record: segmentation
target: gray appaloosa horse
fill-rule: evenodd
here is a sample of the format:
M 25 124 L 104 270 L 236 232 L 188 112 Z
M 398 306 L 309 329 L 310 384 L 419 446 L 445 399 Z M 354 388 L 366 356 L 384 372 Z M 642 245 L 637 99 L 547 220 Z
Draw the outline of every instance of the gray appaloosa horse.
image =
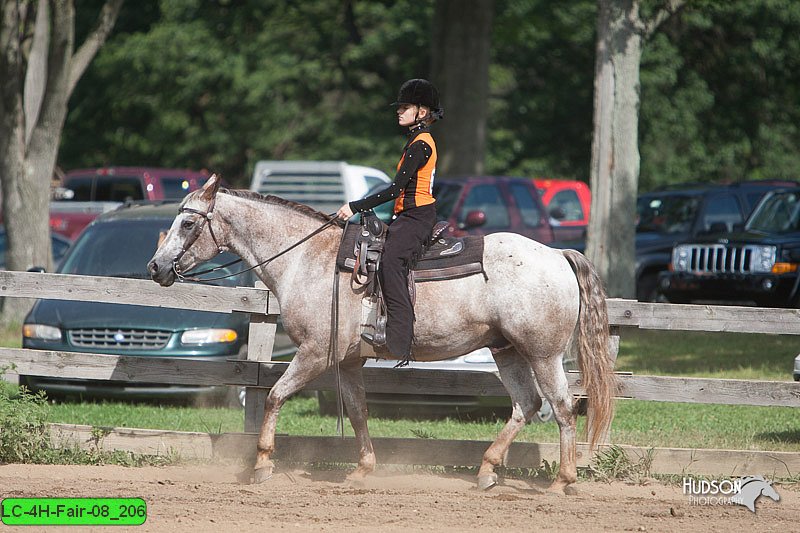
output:
M 455 357 L 483 347 L 491 347 L 503 383 L 512 399 L 513 413 L 493 444 L 486 450 L 478 475 L 478 487 L 488 489 L 497 483 L 496 466 L 500 464 L 517 433 L 542 405 L 534 380 L 552 406 L 560 431 L 560 464 L 558 476 L 549 489 L 560 492 L 576 481 L 576 421 L 562 360 L 567 352 L 576 353 L 589 403 L 590 442 L 592 447 L 608 428 L 613 412 L 614 378 L 609 353 L 609 332 L 604 290 L 595 270 L 584 256 L 572 250 L 556 250 L 516 234 L 496 233 L 485 237 L 484 265 L 489 279 L 476 275 L 453 280 L 421 283 L 417 286 L 414 356 L 417 361 L 432 361 Z M 148 265 L 153 280 L 168 287 L 182 274 L 226 249 L 240 256 L 248 265 L 257 265 L 318 229 L 329 217 L 308 207 L 290 201 L 246 191 L 221 189 L 215 175 L 201 189 L 186 196 L 168 233 Z M 334 265 L 343 229 L 333 224 L 291 251 L 255 271 L 279 301 L 284 328 L 299 350 L 269 394 L 258 444 L 254 476 L 257 483 L 271 477 L 273 469 L 274 434 L 279 410 L 286 400 L 332 366 L 329 356 Z M 358 482 L 375 469 L 376 460 L 367 425 L 368 414 L 362 377 L 363 359 L 359 356 L 361 296 L 352 293 L 343 277 L 339 306 L 338 347 L 342 395 L 359 449 L 359 463 L 347 479 Z

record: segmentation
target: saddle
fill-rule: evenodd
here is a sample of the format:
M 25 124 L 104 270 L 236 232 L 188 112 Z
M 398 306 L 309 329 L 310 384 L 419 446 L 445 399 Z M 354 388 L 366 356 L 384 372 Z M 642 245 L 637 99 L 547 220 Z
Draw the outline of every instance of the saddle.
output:
M 362 214 L 360 225 L 347 225 L 337 256 L 337 266 L 340 271 L 351 271 L 351 287 L 354 292 L 362 294 L 362 332 L 372 335 L 378 345 L 385 340 L 386 315 L 382 292 L 377 277 L 388 228 L 371 210 Z M 482 236 L 448 237 L 443 234 L 450 224 L 446 222 L 439 222 L 434 227 L 430 237 L 416 256 L 408 277 L 408 289 L 413 305 L 416 294 L 415 283 L 454 279 L 481 273 L 488 279 L 483 266 L 483 254 L 484 242 Z

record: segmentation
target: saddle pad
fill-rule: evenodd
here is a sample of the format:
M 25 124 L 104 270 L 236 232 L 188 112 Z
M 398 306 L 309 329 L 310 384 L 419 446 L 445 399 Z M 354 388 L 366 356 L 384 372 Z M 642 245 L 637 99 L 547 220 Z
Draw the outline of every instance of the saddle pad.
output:
M 419 259 L 413 268 L 415 281 L 419 282 L 437 280 L 450 279 L 483 272 L 483 261 L 484 241 L 483 236 L 468 236 L 463 239 L 463 250 L 455 255 L 448 255 L 447 251 L 453 246 L 441 246 L 438 242 Z M 337 265 L 341 271 L 352 271 L 355 264 L 355 254 L 356 242 L 362 227 L 357 224 L 350 224 L 347 228 L 337 256 Z M 444 251 L 445 255 L 436 255 Z

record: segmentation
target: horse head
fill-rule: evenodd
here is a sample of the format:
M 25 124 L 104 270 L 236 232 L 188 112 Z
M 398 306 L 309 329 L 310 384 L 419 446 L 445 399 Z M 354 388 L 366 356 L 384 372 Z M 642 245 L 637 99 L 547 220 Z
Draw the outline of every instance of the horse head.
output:
M 165 237 L 160 240 L 158 248 L 148 264 L 148 270 L 153 280 L 163 286 L 170 286 L 184 273 L 189 271 L 199 264 L 209 260 L 224 250 L 223 244 L 218 238 L 221 234 L 219 226 L 213 222 L 217 194 L 221 180 L 214 173 L 201 189 L 189 193 L 180 205 L 178 213 Z
M 751 512 L 755 512 L 756 501 L 761 495 L 766 496 L 776 501 L 780 501 L 780 496 L 770 482 L 761 476 L 749 476 L 741 479 L 741 488 L 740 493 L 731 497 L 731 502 L 747 507 Z

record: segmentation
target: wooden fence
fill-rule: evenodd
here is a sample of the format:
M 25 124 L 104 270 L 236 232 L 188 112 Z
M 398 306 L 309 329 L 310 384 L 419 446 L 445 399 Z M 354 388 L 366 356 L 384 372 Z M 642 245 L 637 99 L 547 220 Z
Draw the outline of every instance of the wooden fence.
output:
M 166 289 L 146 280 L 2 271 L 0 275 L 0 296 L 88 301 L 225 312 L 245 312 L 251 315 L 247 360 L 220 362 L 4 348 L 0 348 L 0 365 L 14 364 L 19 374 L 85 379 L 94 379 L 181 384 L 247 386 L 245 433 L 258 431 L 266 392 L 282 374 L 287 364 L 270 361 L 279 312 L 277 300 L 264 288 L 232 288 L 178 284 Z M 619 299 L 608 299 L 610 324 L 615 328 L 791 334 L 800 334 L 800 310 L 700 305 L 653 304 Z M 653 401 L 800 407 L 800 383 L 764 381 L 669 377 L 620 374 L 620 397 Z M 497 375 L 484 372 L 454 372 L 412 369 L 364 368 L 365 387 L 368 392 L 403 393 L 423 391 L 427 394 L 500 396 L 507 395 Z M 793 474 L 800 472 L 800 453 L 762 452 L 757 461 L 751 457 L 759 452 L 722 451 L 723 456 L 710 456 L 708 451 L 670 449 L 657 452 L 661 458 L 670 458 L 662 468 L 674 473 L 675 464 L 685 464 L 682 471 L 702 463 L 731 466 L 726 458 L 740 454 L 744 459 L 736 464 Z M 312 449 L 301 442 L 313 443 L 313 449 L 324 450 L 315 460 L 348 461 L 354 452 L 344 452 L 347 446 L 331 445 L 326 438 L 280 437 L 292 440 L 291 450 Z M 557 446 L 515 443 L 512 465 L 537 467 L 543 458 L 557 458 Z M 421 454 L 437 458 L 435 464 L 463 464 L 463 457 L 471 457 L 477 465 L 482 453 L 464 456 L 465 448 L 485 448 L 484 443 L 441 444 L 435 444 L 436 453 Z M 309 390 L 333 390 L 336 382 L 331 371 L 309 384 Z M 419 447 L 403 439 L 380 439 L 376 447 L 396 450 L 398 443 L 410 450 Z M 579 373 L 569 373 L 570 391 L 578 396 L 582 393 Z M 235 435 L 210 439 L 214 442 L 252 440 L 252 436 Z M 61 427 L 65 434 L 80 435 L 81 428 Z M 628 446 L 629 454 L 638 455 L 646 452 Z M 156 435 L 174 434 L 175 439 L 182 440 L 178 433 L 155 431 Z M 397 451 L 388 454 L 390 462 L 401 457 Z M 308 453 L 300 455 L 307 460 L 314 458 Z

